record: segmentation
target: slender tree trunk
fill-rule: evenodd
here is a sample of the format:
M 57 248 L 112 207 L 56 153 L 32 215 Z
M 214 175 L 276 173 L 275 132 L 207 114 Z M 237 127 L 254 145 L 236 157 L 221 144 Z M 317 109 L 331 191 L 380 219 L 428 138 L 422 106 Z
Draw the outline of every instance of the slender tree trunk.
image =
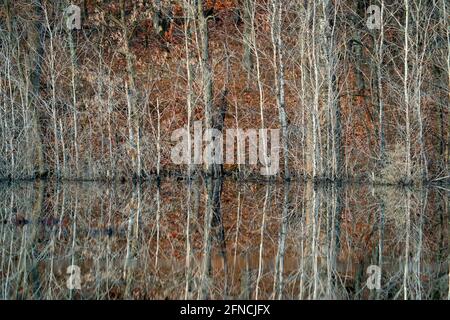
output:
M 450 156 L 449 155 L 450 138 L 449 135 L 450 131 L 448 128 L 448 124 L 449 116 L 447 111 L 447 119 L 444 120 L 445 114 L 444 107 L 443 105 L 440 109 L 441 125 L 441 157 L 443 157 L 442 171 L 448 173 Z M 446 30 L 447 56 L 446 62 L 447 66 L 447 84 L 450 88 L 450 28 L 447 13 L 446 0 L 443 0 L 442 11 L 443 9 L 443 26 Z M 443 101 L 450 101 L 450 90 L 447 90 L 448 100 Z M 450 295 L 450 284 L 449 286 L 449 297 Z M 448 123 L 446 128 L 445 123 Z
M 287 181 L 290 177 L 288 160 L 289 156 L 288 143 L 288 129 L 285 98 L 285 77 L 284 72 L 283 49 L 282 32 L 281 34 L 282 26 L 282 0 L 272 0 L 272 26 L 271 30 L 273 49 L 274 73 L 276 85 L 277 97 L 277 105 L 279 114 L 279 118 L 282 134 L 282 141 L 284 164 L 284 177 Z
M 382 0 L 381 3 L 381 7 L 380 18 L 381 22 L 379 36 L 379 42 L 375 44 L 375 48 L 377 48 L 376 57 L 376 97 L 378 105 L 378 113 L 379 117 L 378 122 L 378 131 L 379 159 L 379 166 L 381 170 L 384 167 L 386 159 L 385 148 L 386 148 L 385 131 L 385 125 L 384 102 L 383 95 L 382 74 L 383 56 L 384 34 L 384 21 L 383 23 L 384 15 L 384 1 Z
M 203 97 L 205 108 L 205 124 L 208 129 L 213 127 L 212 111 L 213 99 L 213 82 L 212 75 L 210 58 L 209 53 L 209 35 L 208 22 L 206 18 L 203 13 L 203 1 L 197 1 L 197 13 L 198 27 L 200 35 L 201 54 L 200 59 L 200 63 L 202 71 L 202 85 Z
M 254 1 L 251 6 L 250 16 L 251 34 L 251 47 L 253 48 L 254 52 L 256 67 L 256 73 L 258 90 L 259 104 L 259 112 L 261 129 L 265 129 L 264 110 L 264 92 L 261 72 L 260 57 L 257 44 L 256 36 L 255 17 L 256 4 Z M 263 147 L 264 149 L 267 145 L 266 141 L 263 141 Z M 266 150 L 262 150 L 263 154 L 267 154 Z M 240 157 L 241 150 L 237 150 Z M 266 166 L 266 171 L 268 170 L 268 166 Z M 266 138 L 263 136 L 263 140 Z
M 338 84 L 338 75 L 337 46 L 335 42 L 335 31 L 336 9 L 332 1 L 326 0 L 322 2 L 324 15 L 323 19 L 325 27 L 324 51 L 327 53 L 324 59 L 326 63 L 328 91 L 327 93 L 328 99 L 327 103 L 329 112 L 328 127 L 329 125 L 329 142 L 327 147 L 330 152 L 328 157 L 329 165 L 329 169 L 328 178 L 340 180 L 343 172 L 343 161 L 342 132 L 341 109 Z
M 45 18 L 48 34 L 49 32 L 49 59 L 51 90 L 51 100 L 52 118 L 53 124 L 54 146 L 54 158 L 55 164 L 54 173 L 57 178 L 59 178 L 61 174 L 59 155 L 58 128 L 58 123 L 56 111 L 56 98 L 57 100 L 56 91 L 56 74 L 55 65 L 56 59 L 54 51 L 54 37 L 52 29 L 50 25 L 47 9 L 44 9 Z
M 213 83 L 211 65 L 209 53 L 209 33 L 207 17 L 204 16 L 203 1 L 197 0 L 197 14 L 198 30 L 200 34 L 200 44 L 201 48 L 200 59 L 200 64 L 202 72 L 202 85 L 203 97 L 205 120 L 205 128 L 207 129 L 214 128 L 212 111 L 213 103 Z M 213 167 L 211 159 L 203 159 L 205 163 L 205 168 L 208 175 L 212 175 L 214 166 Z
M 140 135 L 139 116 L 136 104 L 137 104 L 137 93 L 135 83 L 135 77 L 136 79 L 134 64 L 134 57 L 130 50 L 128 39 L 129 35 L 125 13 L 125 0 L 120 0 L 121 12 L 121 19 L 123 42 L 123 50 L 126 60 L 127 71 L 126 92 L 127 103 L 129 112 L 129 148 L 128 152 L 132 159 L 133 173 L 134 178 L 140 179 L 141 175 L 141 166 L 140 143 Z
M 41 0 L 39 0 L 34 2 L 34 9 L 36 16 L 37 16 L 33 26 L 29 28 L 28 33 L 30 49 L 29 52 L 29 68 L 31 69 L 30 80 L 32 88 L 28 102 L 29 102 L 29 106 L 32 111 L 32 121 L 33 135 L 35 140 L 36 156 L 36 166 L 34 171 L 37 177 L 43 177 L 47 171 L 44 156 L 43 132 L 44 130 L 42 122 L 43 113 L 38 104 L 40 92 L 40 85 L 42 69 L 42 64 L 44 53 L 44 36 L 43 13 Z
M 421 26 L 427 24 L 427 20 L 423 21 L 422 18 L 427 9 L 420 2 L 415 5 L 414 9 L 415 31 L 415 40 L 412 47 L 414 53 L 414 64 L 415 68 L 413 71 L 414 76 L 413 79 L 414 86 L 413 87 L 413 102 L 415 114 L 416 114 L 418 130 L 419 158 L 417 162 L 421 172 L 421 177 L 422 183 L 428 179 L 427 164 L 427 158 L 425 149 L 424 126 L 422 112 L 422 87 L 424 63 L 426 48 L 429 47 L 427 34 L 428 30 L 422 33 Z
M 77 69 L 77 65 L 76 50 L 72 32 L 72 30 L 67 30 L 70 50 L 71 64 L 71 81 L 72 97 L 73 119 L 73 130 L 74 134 L 73 139 L 74 149 L 75 157 L 74 155 L 75 167 L 75 176 L 76 178 L 80 177 L 79 156 L 78 126 L 78 113 L 77 90 L 77 75 L 76 77 Z
M 243 13 L 243 21 L 244 25 L 243 36 L 243 42 L 244 50 L 243 61 L 244 67 L 247 73 L 247 88 L 249 88 L 251 83 L 252 78 L 253 64 L 252 41 L 253 18 L 253 5 L 252 0 L 241 0 L 241 6 Z
M 194 23 L 195 12 L 196 8 L 192 4 L 191 0 L 184 0 L 184 10 L 186 18 L 184 23 L 185 51 L 186 67 L 187 89 L 186 104 L 187 102 L 187 129 L 189 133 L 188 138 L 188 148 L 189 162 L 187 172 L 188 177 L 191 177 L 194 166 L 192 162 L 192 150 L 191 131 L 193 110 L 194 102 L 193 71 L 193 67 L 192 63 L 193 59 L 191 52 L 192 38 L 192 26 Z
M 405 159 L 406 157 L 405 166 L 405 173 L 406 183 L 411 183 L 411 150 L 410 119 L 409 110 L 410 106 L 409 95 L 409 88 L 408 83 L 409 79 L 409 65 L 408 67 L 409 50 L 409 0 L 404 0 L 405 14 L 404 39 L 404 67 L 403 84 L 405 111 Z
M 309 64 L 313 71 L 313 76 L 311 77 L 313 92 L 313 98 L 311 118 L 312 124 L 311 131 L 311 135 L 313 139 L 312 146 L 312 175 L 313 179 L 319 178 L 322 173 L 322 160 L 320 143 L 321 141 L 321 128 L 319 120 L 319 102 L 321 87 L 320 83 L 319 64 L 319 60 L 316 45 L 315 37 L 317 24 L 316 13 L 316 4 L 313 4 L 312 16 L 311 41 L 311 52 L 309 56 Z

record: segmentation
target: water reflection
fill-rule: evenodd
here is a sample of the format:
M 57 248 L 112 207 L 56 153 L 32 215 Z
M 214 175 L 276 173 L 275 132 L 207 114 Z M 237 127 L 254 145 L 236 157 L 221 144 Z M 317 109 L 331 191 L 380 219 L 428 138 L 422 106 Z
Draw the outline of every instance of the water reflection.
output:
M 0 251 L 0 299 L 9 299 L 305 299 L 448 299 L 448 193 L 441 189 L 405 190 L 358 185 L 338 187 L 334 185 L 237 183 L 231 180 L 211 180 L 206 188 L 202 180 L 187 181 L 167 181 L 132 186 L 123 184 L 69 183 L 36 182 L 0 186 Z M 381 272 L 381 289 L 368 287 L 367 267 L 376 265 Z M 70 286 L 71 276 L 66 270 L 70 265 L 80 266 L 80 290 Z

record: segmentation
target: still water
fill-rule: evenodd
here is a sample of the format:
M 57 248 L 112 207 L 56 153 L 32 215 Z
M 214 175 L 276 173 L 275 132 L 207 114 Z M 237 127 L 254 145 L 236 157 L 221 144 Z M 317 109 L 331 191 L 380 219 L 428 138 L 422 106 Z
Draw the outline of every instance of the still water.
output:
M 150 182 L 137 186 L 122 184 L 35 182 L 0 185 L 0 299 L 447 299 L 449 294 L 448 193 L 444 188 L 405 189 L 365 185 L 325 186 L 300 183 L 283 184 L 224 181 L 219 193 L 212 195 L 202 180 L 186 181 L 163 180 L 160 184 Z

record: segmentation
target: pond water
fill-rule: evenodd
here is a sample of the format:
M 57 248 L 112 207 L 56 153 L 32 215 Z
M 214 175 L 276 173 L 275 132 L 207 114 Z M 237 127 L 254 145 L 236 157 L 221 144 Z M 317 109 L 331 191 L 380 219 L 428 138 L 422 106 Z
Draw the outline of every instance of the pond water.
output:
M 46 181 L 0 185 L 0 299 L 447 299 L 449 294 L 448 230 L 449 226 L 448 193 L 444 188 L 405 189 L 352 184 L 343 186 L 296 183 L 287 184 L 221 181 L 219 191 L 213 193 L 201 179 L 190 181 L 164 180 L 160 183 L 146 182 L 139 186 L 130 184 L 107 184 L 82 182 L 60 183 Z

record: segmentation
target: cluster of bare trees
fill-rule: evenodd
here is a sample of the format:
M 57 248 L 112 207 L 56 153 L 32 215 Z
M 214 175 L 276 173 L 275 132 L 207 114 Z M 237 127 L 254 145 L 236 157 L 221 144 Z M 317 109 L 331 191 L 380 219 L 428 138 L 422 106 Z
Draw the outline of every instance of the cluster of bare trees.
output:
M 164 171 L 195 172 L 200 168 L 176 168 L 170 161 L 170 132 L 185 125 L 191 131 L 194 120 L 203 120 L 206 128 L 281 128 L 282 177 L 286 179 L 297 176 L 336 180 L 364 177 L 380 182 L 406 182 L 440 179 L 448 177 L 449 30 L 448 25 L 449 4 L 444 0 L 358 1 L 331 0 L 313 1 L 250 0 L 232 1 L 97 1 L 94 5 L 84 1 L 74 2 L 82 8 L 82 29 L 68 30 L 64 13 L 69 3 L 40 0 L 5 1 L 1 8 L 0 35 L 0 176 L 6 179 L 52 176 L 68 179 L 111 179 L 125 177 L 143 178 Z M 380 8 L 379 25 L 371 29 L 366 25 L 371 4 Z M 253 173 L 253 167 L 225 167 L 246 175 Z M 217 173 L 222 169 L 210 167 L 203 170 Z

